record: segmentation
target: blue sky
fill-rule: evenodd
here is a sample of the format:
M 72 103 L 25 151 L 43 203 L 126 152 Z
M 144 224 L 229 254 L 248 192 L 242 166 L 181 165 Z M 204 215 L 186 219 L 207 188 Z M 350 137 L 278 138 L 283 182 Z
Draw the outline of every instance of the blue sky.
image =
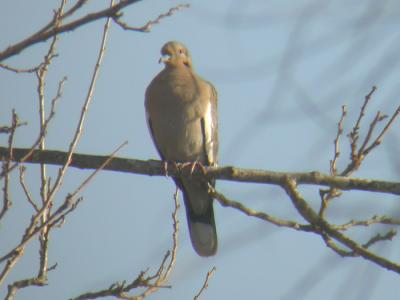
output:
M 333 156 L 333 143 L 342 105 L 348 105 L 348 116 L 344 123 L 346 133 L 350 131 L 364 98 L 374 84 L 378 86 L 364 121 L 364 133 L 377 110 L 391 114 L 399 104 L 398 57 L 400 45 L 398 14 L 400 7 L 396 1 L 317 1 L 313 0 L 287 1 L 188 1 L 192 6 L 164 20 L 149 33 L 127 32 L 112 24 L 105 58 L 77 152 L 106 156 L 124 141 L 130 142 L 117 155 L 140 159 L 156 159 L 157 155 L 148 133 L 144 116 L 144 92 L 151 79 L 163 68 L 158 63 L 161 45 L 170 40 L 182 41 L 190 49 L 194 66 L 198 73 L 216 86 L 219 96 L 220 164 L 279 171 L 329 171 L 329 161 Z M 173 289 L 164 289 L 152 295 L 152 299 L 189 299 L 198 292 L 209 269 L 217 268 L 202 299 L 395 299 L 400 292 L 397 275 L 360 258 L 342 258 L 333 253 L 318 236 L 275 227 L 214 203 L 220 249 L 215 257 L 205 259 L 197 256 L 191 246 L 183 209 L 179 212 L 180 225 L 178 259 L 170 281 Z M 20 291 L 16 299 L 64 299 L 106 287 L 117 280 L 132 279 L 143 269 L 156 270 L 164 254 L 171 246 L 173 199 L 174 185 L 170 178 L 143 176 L 104 171 L 99 174 L 83 192 L 84 201 L 60 229 L 53 230 L 49 252 L 50 264 L 58 263 L 57 269 L 49 273 L 49 286 Z M 67 150 L 77 123 L 101 40 L 103 20 L 61 36 L 57 49 L 58 56 L 50 68 L 46 86 L 47 108 L 56 91 L 58 82 L 64 76 L 68 77 L 46 140 L 47 149 Z M 17 132 L 16 147 L 29 147 L 38 133 L 36 82 L 33 75 L 18 75 L 0 69 L 0 125 L 9 122 L 12 107 L 28 125 Z M 31 34 L 49 21 L 59 1 L 15 1 L 2 5 L 0 27 L 5 29 L 0 37 L 1 50 Z M 275 186 L 217 181 L 217 188 L 228 197 L 273 215 L 302 222 L 284 192 Z M 399 215 L 398 197 L 373 193 L 345 192 L 343 197 L 334 201 L 327 212 L 328 219 L 335 223 L 371 217 L 376 214 Z M 355 177 L 396 181 L 400 172 L 398 153 L 400 133 L 398 121 L 380 147 L 367 158 Z M 1 254 L 17 242 L 32 213 L 14 174 L 11 190 L 14 205 L 1 226 Z M 140 26 L 181 2 L 150 0 L 137 3 L 124 11 L 123 20 L 131 25 Z M 37 244 L 33 242 L 6 282 L 32 276 L 32 265 L 37 266 Z M 48 42 L 26 50 L 6 63 L 18 67 L 28 67 L 36 64 L 44 55 Z M 71 168 L 57 199 L 58 203 L 91 172 Z M 373 247 L 373 251 L 399 262 L 399 240 L 396 236 L 392 242 L 384 242 Z M 350 235 L 364 241 L 377 232 L 385 233 L 388 226 L 355 229 Z M 27 182 L 38 200 L 38 166 L 28 165 Z M 319 205 L 318 187 L 300 187 L 314 209 Z M 343 138 L 339 169 L 348 163 L 349 148 L 347 139 Z M 107 6 L 109 1 L 90 2 L 83 14 Z M 54 178 L 58 168 L 49 166 L 49 172 Z M 0 297 L 4 297 L 6 289 L 0 287 Z M 1 136 L 1 146 L 7 141 Z

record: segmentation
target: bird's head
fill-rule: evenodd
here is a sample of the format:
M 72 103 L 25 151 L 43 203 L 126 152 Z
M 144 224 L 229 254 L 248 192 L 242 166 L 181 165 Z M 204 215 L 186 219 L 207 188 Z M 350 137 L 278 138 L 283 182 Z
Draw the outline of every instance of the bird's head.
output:
M 161 52 L 162 56 L 159 61 L 160 63 L 162 62 L 168 67 L 177 67 L 181 66 L 192 67 L 192 64 L 190 54 L 188 50 L 182 43 L 175 41 L 171 41 L 169 42 L 168 42 L 162 47 Z

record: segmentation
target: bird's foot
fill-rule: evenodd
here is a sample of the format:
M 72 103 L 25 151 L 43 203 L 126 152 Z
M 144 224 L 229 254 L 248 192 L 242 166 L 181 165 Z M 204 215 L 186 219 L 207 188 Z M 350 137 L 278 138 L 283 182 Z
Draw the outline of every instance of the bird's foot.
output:
M 185 163 L 178 165 L 179 164 L 175 161 L 169 161 L 165 160 L 164 162 L 163 160 L 163 168 L 164 174 L 167 178 L 168 177 L 170 176 L 168 172 L 168 168 L 169 164 L 173 164 L 175 170 L 183 169 L 182 168 L 187 166 L 183 165 L 187 163 Z M 189 163 L 190 165 L 190 162 Z
M 200 171 L 201 171 L 203 175 L 206 175 L 206 171 L 205 167 L 202 163 L 198 161 L 193 161 L 195 162 L 185 162 L 181 164 L 181 168 L 184 169 L 182 168 L 190 167 L 190 173 L 192 176 L 195 170 L 197 166 L 198 167 Z

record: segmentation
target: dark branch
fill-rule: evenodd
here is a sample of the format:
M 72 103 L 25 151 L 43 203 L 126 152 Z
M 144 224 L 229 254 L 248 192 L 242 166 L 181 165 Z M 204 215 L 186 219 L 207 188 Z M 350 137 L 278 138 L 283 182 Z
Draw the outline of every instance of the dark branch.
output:
M 242 182 L 257 183 L 280 185 L 285 182 L 286 177 L 294 178 L 298 184 L 310 184 L 334 187 L 343 190 L 357 190 L 378 192 L 400 195 L 400 182 L 393 182 L 365 179 L 361 179 L 337 176 L 331 176 L 318 172 L 288 173 L 238 168 L 229 166 L 227 167 L 207 167 L 207 177 L 223 180 Z M 163 162 L 156 160 L 150 160 L 146 161 L 133 159 L 114 157 L 104 169 L 105 170 L 139 174 L 153 176 L 165 176 L 165 170 L 170 176 L 180 175 L 189 176 L 191 171 L 186 168 L 181 169 L 179 164 L 168 163 L 166 170 Z M 64 165 L 67 159 L 68 153 L 60 151 L 43 150 L 45 151 L 35 150 L 25 160 L 26 163 L 43 163 L 53 165 Z M 100 167 L 109 156 L 104 156 L 81 154 L 73 154 L 70 166 L 83 169 L 96 169 Z M 22 159 L 29 153 L 30 149 L 14 148 L 12 160 L 18 162 Z M 0 160 L 7 160 L 9 156 L 8 148 L 4 147 L 0 147 Z M 193 176 L 204 176 L 201 170 L 194 170 Z

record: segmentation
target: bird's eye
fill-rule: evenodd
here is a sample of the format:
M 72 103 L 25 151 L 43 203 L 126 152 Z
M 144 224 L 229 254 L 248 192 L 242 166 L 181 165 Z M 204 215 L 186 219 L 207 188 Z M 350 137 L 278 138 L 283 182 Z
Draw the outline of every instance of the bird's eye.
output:
M 179 50 L 179 54 L 184 54 L 184 53 L 183 49 L 179 49 L 178 52 Z

